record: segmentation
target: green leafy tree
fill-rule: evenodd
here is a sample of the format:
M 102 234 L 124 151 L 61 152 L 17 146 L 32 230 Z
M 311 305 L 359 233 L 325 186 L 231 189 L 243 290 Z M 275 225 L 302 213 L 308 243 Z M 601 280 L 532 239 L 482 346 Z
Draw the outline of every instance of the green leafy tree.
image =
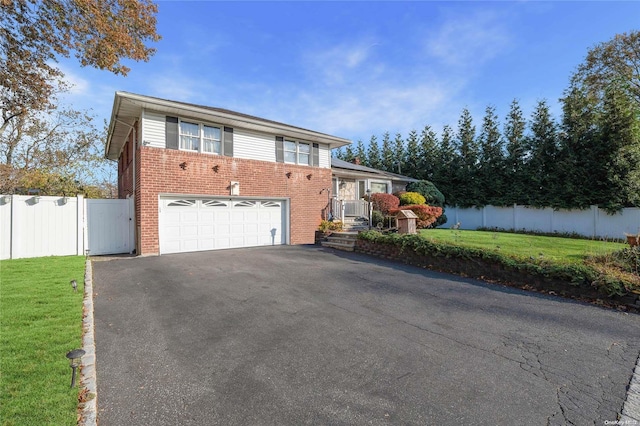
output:
M 561 143 L 558 159 L 558 170 L 565 189 L 563 200 L 568 206 L 584 208 L 594 204 L 600 205 L 610 211 L 615 211 L 625 206 L 638 205 L 638 186 L 637 137 L 640 103 L 640 31 L 615 35 L 613 39 L 597 45 L 590 50 L 571 78 L 569 87 L 562 98 L 563 108 Z
M 528 181 L 525 175 L 525 160 L 527 152 L 525 137 L 526 123 L 520 106 L 517 100 L 513 99 L 506 120 L 503 133 L 506 141 L 505 176 L 504 180 L 505 186 L 505 191 L 503 199 L 503 204 L 507 205 L 514 204 L 524 204 L 526 201 L 525 194 L 527 193 Z
M 55 115 L 31 111 L 15 120 L 11 120 L 0 138 L 0 193 L 21 193 L 30 188 L 39 189 L 42 195 L 73 195 L 84 192 L 84 188 L 106 176 L 112 163 L 103 158 L 102 134 L 94 128 L 92 116 L 69 108 L 57 110 Z
M 478 172 L 478 180 L 482 203 L 492 205 L 504 205 L 503 196 L 506 189 L 504 182 L 504 159 L 503 140 L 500 133 L 498 125 L 498 118 L 495 112 L 495 107 L 487 106 L 483 120 L 481 133 L 479 137 L 480 143 L 480 156 Z
M 367 154 L 367 166 L 377 169 L 382 169 L 382 162 L 379 148 L 377 139 L 375 135 L 373 135 L 370 140 L 368 149 Z
M 400 174 L 403 174 L 404 168 L 405 152 L 404 141 L 401 134 L 397 133 L 394 140 L 393 159 L 393 168 L 389 171 Z
M 356 148 L 354 153 L 355 157 L 359 159 L 359 160 L 363 165 L 367 165 L 367 154 L 363 143 L 361 139 L 359 139 L 356 145 Z
M 414 177 L 421 179 L 432 180 L 438 179 L 437 175 L 442 174 L 445 179 L 448 175 L 449 171 L 443 161 L 451 161 L 453 154 L 453 148 L 450 143 L 450 137 L 447 142 L 448 147 L 439 147 L 436 133 L 432 130 L 430 126 L 425 126 L 420 136 L 419 154 L 420 160 L 419 165 L 420 173 Z M 440 153 L 444 148 L 444 152 Z
M 590 185 L 584 185 L 595 177 L 591 174 L 597 169 L 600 169 L 602 162 L 602 148 L 599 144 L 599 138 L 597 125 L 598 115 L 597 99 L 582 87 L 572 85 L 561 100 L 563 104 L 563 114 L 559 139 L 560 146 L 556 163 L 558 180 L 563 183 L 558 189 L 560 197 L 568 208 L 587 208 L 593 204 L 598 204 L 603 194 Z
M 444 207 L 445 203 L 445 197 L 441 191 L 431 182 L 427 180 L 421 180 L 416 182 L 412 182 L 407 185 L 407 191 L 411 192 L 415 192 L 421 194 L 425 198 L 425 202 L 429 205 L 441 207 Z
M 616 81 L 617 89 L 625 91 L 636 106 L 640 106 L 640 30 L 635 30 L 628 33 L 617 34 L 613 39 L 599 44 L 589 50 L 585 59 L 579 66 L 573 76 L 573 83 L 582 86 L 588 87 L 590 91 L 602 100 L 611 83 Z
M 441 208 L 443 214 L 437 218 L 436 222 L 431 226 L 435 227 L 439 226 L 447 222 L 447 218 L 444 214 L 445 198 L 441 191 L 431 182 L 427 180 L 421 180 L 416 182 L 412 182 L 407 185 L 407 191 L 416 192 L 423 196 L 427 205 Z
M 124 59 L 142 60 L 146 61 L 154 54 L 155 49 L 148 47 L 146 43 L 159 40 L 156 30 L 156 20 L 157 6 L 148 0 L 54 0 L 50 1 L 32 0 L 3 0 L 0 10 L 0 85 L 0 136 L 11 122 L 33 111 L 47 111 L 56 107 L 56 95 L 67 87 L 63 80 L 64 74 L 56 65 L 59 57 L 70 57 L 72 51 L 82 65 L 110 71 L 116 74 L 126 75 L 130 69 L 122 63 Z
M 601 157 L 600 168 L 595 170 L 596 175 L 589 181 L 594 185 L 598 185 L 603 197 L 598 203 L 604 208 L 610 211 L 615 211 L 625 207 L 640 206 L 640 109 L 626 88 L 612 84 L 605 90 L 603 108 L 599 124 L 600 133 L 599 144 Z
M 345 161 L 352 162 L 354 162 L 353 161 L 355 157 L 352 145 L 347 145 L 342 159 Z
M 57 64 L 60 58 L 76 57 L 82 66 L 89 66 L 125 76 L 130 69 L 122 63 L 126 60 L 147 61 L 156 50 L 146 45 L 160 39 L 156 31 L 157 6 L 149 0 L 2 0 L 0 10 L 0 151 L 2 155 L 0 166 L 0 186 L 5 191 L 15 190 L 16 186 L 39 184 L 42 191 L 50 194 L 70 191 L 71 182 L 77 192 L 88 186 L 83 184 L 84 179 L 108 163 L 96 159 L 96 140 L 88 141 L 98 132 L 90 114 L 60 105 L 58 98 L 70 88 Z
M 455 175 L 460 163 L 460 159 L 454 148 L 453 141 L 453 130 L 449 125 L 444 125 L 437 151 L 437 159 L 432 181 L 440 190 L 445 195 L 448 205 L 453 206 L 459 205 L 459 194 L 458 189 L 455 184 Z
M 404 165 L 403 171 L 406 175 L 414 178 L 418 178 L 421 174 L 420 165 L 420 153 L 419 146 L 418 135 L 416 130 L 410 130 L 407 140 L 407 146 L 403 163 Z
M 459 166 L 456 171 L 454 181 L 456 188 L 458 201 L 459 205 L 463 207 L 480 206 L 484 204 L 481 198 L 481 193 L 480 184 L 477 174 L 477 165 L 479 157 L 479 149 L 476 137 L 476 133 L 471 114 L 467 108 L 464 108 L 458 122 L 458 132 L 455 141 L 457 150 L 459 157 Z
M 385 132 L 383 135 L 382 140 L 381 157 L 382 165 L 381 169 L 386 171 L 393 172 L 394 168 L 394 154 L 389 132 Z
M 531 129 L 532 133 L 528 139 L 528 148 L 530 152 L 530 157 L 526 167 L 528 171 L 527 176 L 531 182 L 527 204 L 537 207 L 565 207 L 557 195 L 559 187 L 556 162 L 558 154 L 558 143 L 557 126 L 550 113 L 548 105 L 545 100 L 539 101 L 533 114 Z
M 408 191 L 410 192 L 404 192 L 398 195 L 400 202 L 400 206 L 409 205 L 418 205 L 426 203 L 426 198 L 422 195 L 417 192 Z

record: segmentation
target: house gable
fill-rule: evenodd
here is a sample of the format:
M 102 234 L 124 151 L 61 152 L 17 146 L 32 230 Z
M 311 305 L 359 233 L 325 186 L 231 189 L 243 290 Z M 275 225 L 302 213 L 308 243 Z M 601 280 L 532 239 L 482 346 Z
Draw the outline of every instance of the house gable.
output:
M 119 197 L 134 197 L 134 224 L 137 254 L 151 254 L 273 244 L 304 244 L 314 242 L 314 232 L 329 207 L 326 191 L 331 185 L 331 148 L 350 144 L 348 140 L 231 111 L 176 102 L 121 92 L 116 92 L 105 148 L 105 157 L 118 161 Z M 191 207 L 171 203 L 194 199 Z
M 230 157 L 271 162 L 277 162 L 276 153 L 276 136 L 283 137 L 287 140 L 311 147 L 309 165 L 324 168 L 331 168 L 331 149 L 349 144 L 348 140 L 280 123 L 222 109 L 202 106 L 121 92 L 117 91 L 105 150 L 105 157 L 116 160 L 120 155 L 130 129 L 134 122 L 141 122 L 138 139 L 139 144 L 152 148 L 175 149 L 175 145 L 167 142 L 167 128 L 167 117 L 176 117 L 179 126 L 182 121 L 204 126 L 210 125 L 231 131 L 223 137 L 228 144 L 221 154 L 233 152 Z M 229 144 L 229 137 L 232 132 L 233 144 Z

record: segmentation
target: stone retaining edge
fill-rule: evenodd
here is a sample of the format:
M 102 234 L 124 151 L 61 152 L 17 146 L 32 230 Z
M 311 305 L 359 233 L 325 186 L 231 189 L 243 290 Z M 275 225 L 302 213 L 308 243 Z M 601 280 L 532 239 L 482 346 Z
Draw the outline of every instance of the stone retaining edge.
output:
M 80 391 L 84 394 L 85 401 L 79 403 L 79 411 L 80 417 L 77 425 L 86 426 L 97 426 L 97 384 L 94 326 L 92 271 L 92 266 L 91 261 L 87 258 L 85 266 L 83 313 L 83 348 L 86 353 L 82 358 L 82 362 L 80 379 L 81 387 Z
M 620 423 L 628 425 L 640 425 L 640 356 L 639 356 L 635 367 L 633 376 L 631 380 L 627 394 L 625 403 L 624 403 L 620 418 Z

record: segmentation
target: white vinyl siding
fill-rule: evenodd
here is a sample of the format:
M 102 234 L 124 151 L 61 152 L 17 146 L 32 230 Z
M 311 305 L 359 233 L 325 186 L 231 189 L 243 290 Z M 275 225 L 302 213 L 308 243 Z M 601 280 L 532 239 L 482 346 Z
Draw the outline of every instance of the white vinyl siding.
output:
M 330 168 L 331 151 L 328 146 L 328 145 L 323 144 L 319 144 L 319 167 L 324 168 Z
M 234 157 L 248 159 L 275 162 L 275 141 L 273 136 L 268 134 L 253 132 L 242 129 L 234 129 Z
M 143 109 L 142 118 L 142 140 L 145 145 L 160 148 L 165 148 L 165 115 L 149 112 Z
M 274 135 L 270 134 L 252 131 L 244 129 L 234 128 L 233 153 L 233 158 L 239 158 L 272 162 L 276 162 L 275 153 L 275 146 Z M 165 148 L 165 114 L 159 114 L 145 110 L 142 115 L 143 131 L 142 140 L 149 146 L 161 148 Z M 324 168 L 330 168 L 331 149 L 325 144 L 319 144 L 319 167 Z

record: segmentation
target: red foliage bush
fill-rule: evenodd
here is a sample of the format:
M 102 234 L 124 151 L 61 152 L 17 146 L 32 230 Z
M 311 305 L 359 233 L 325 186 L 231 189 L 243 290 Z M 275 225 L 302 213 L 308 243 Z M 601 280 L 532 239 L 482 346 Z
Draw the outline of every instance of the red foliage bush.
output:
M 416 221 L 416 227 L 420 229 L 428 228 L 431 225 L 442 215 L 443 211 L 441 207 L 435 207 L 426 205 L 409 205 L 398 208 L 390 209 L 389 214 L 393 215 L 397 214 L 401 210 L 410 210 L 414 212 L 418 218 Z
M 392 194 L 380 193 L 375 193 L 370 196 L 372 204 L 374 209 L 379 211 L 385 215 L 388 215 L 390 210 L 398 208 L 400 201 L 396 196 Z

